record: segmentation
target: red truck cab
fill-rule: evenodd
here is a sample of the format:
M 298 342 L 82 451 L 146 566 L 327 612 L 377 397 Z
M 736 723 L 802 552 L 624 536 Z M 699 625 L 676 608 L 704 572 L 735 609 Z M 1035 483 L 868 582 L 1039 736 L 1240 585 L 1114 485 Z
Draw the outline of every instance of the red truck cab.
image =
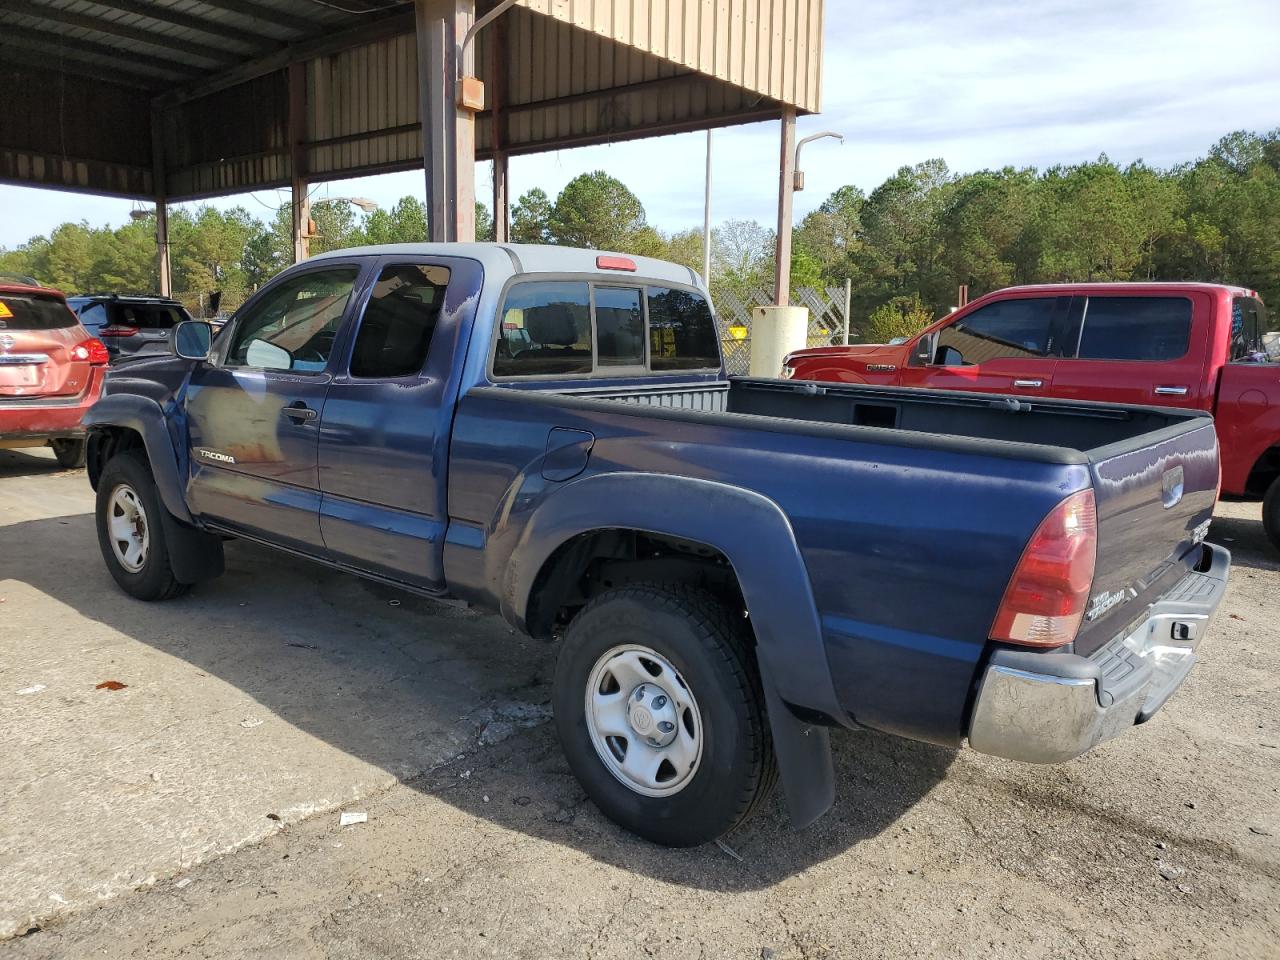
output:
M 955 311 L 901 344 L 811 348 L 787 356 L 782 376 L 805 380 L 893 385 L 1202 409 L 1214 413 L 1221 445 L 1222 493 L 1264 501 L 1263 518 L 1269 539 L 1280 549 L 1280 332 L 1255 291 L 1227 285 L 1200 283 L 1082 283 L 1014 287 L 992 292 Z
M 85 461 L 85 432 L 80 420 L 100 396 L 109 357 L 105 345 L 84 328 L 61 292 L 34 284 L 6 282 L 0 277 L 0 449 L 50 445 L 63 467 L 81 467 Z

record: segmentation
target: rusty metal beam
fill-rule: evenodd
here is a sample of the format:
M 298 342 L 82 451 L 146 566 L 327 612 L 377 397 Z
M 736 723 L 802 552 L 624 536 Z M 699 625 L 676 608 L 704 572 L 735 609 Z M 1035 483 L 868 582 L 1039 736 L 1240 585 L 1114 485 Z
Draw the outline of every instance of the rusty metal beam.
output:
M 235 53 L 198 43 L 157 34 L 151 31 L 118 22 L 52 8 L 34 5 L 27 0 L 0 0 L 0 11 L 18 14 L 53 26 L 72 26 L 153 46 L 163 51 L 172 51 L 177 43 L 194 58 L 216 65 L 232 63 L 239 59 Z M 41 30 L 49 30 L 51 36 L 63 37 L 61 32 L 42 26 Z M 78 39 L 63 38 L 70 46 L 85 42 Z
M 787 306 L 789 302 L 794 190 L 796 109 L 788 106 L 783 108 L 780 120 L 780 155 L 778 214 L 775 248 L 775 276 L 774 301 L 776 306 Z

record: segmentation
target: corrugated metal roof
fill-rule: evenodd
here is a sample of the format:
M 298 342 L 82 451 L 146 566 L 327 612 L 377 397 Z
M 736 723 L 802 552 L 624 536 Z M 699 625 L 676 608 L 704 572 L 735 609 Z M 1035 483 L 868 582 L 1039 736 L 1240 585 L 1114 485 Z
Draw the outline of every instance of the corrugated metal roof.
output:
M 422 164 L 417 56 L 411 3 L 378 0 L 0 0 L 0 70 L 27 82 L 8 85 L 0 109 L 0 178 L 136 195 L 152 188 L 147 137 L 127 159 L 109 148 L 126 113 L 133 128 L 156 131 L 162 149 L 166 192 L 177 199 L 287 184 L 292 174 L 287 66 L 300 62 L 305 83 L 302 156 L 307 177 L 321 180 Z M 787 104 L 807 113 L 820 105 L 823 0 L 524 0 L 478 37 L 477 72 L 487 81 L 489 107 L 477 117 L 477 157 L 482 160 L 497 150 L 515 154 L 775 117 Z M 76 128 L 75 150 L 44 135 L 54 119 L 58 129 Z M 71 85 L 84 85 L 86 93 L 70 101 L 61 94 Z M 496 0 L 479 0 L 481 13 Z

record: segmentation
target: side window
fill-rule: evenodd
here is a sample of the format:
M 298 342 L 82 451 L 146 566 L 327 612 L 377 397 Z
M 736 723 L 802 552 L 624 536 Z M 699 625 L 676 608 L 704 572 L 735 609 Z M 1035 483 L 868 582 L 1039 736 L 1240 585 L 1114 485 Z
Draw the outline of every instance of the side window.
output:
M 1192 302 L 1184 297 L 1106 297 L 1090 296 L 1087 301 L 1077 354 L 1080 359 L 1145 361 L 1167 361 L 1179 359 L 1186 354 L 1189 346 L 1192 315 Z
M 326 366 L 359 271 L 352 266 L 306 272 L 285 280 L 269 292 L 238 320 L 224 364 L 229 367 L 247 367 L 308 373 L 321 372 Z
M 495 353 L 493 371 L 499 377 L 540 375 L 590 373 L 593 367 L 589 286 L 586 282 L 520 282 L 509 289 L 503 309 L 500 333 Z
M 1053 328 L 1054 315 L 1059 297 L 1003 300 L 992 303 L 943 328 L 939 333 L 935 362 L 950 365 L 972 365 L 1003 358 L 1042 358 L 1054 355 Z
M 598 366 L 644 366 L 644 320 L 641 301 L 641 291 L 637 288 L 621 288 L 596 286 L 594 291 Z
M 1237 297 L 1233 299 L 1231 321 L 1230 362 L 1280 362 L 1280 332 L 1272 329 L 1263 302 L 1251 297 Z
M 399 264 L 385 267 L 375 283 L 356 336 L 350 366 L 351 376 L 359 378 L 386 378 L 412 376 L 423 370 L 432 336 L 442 307 L 450 272 L 443 266 Z
M 660 287 L 648 287 L 646 291 L 649 316 L 650 366 L 654 372 L 718 368 L 720 364 L 718 336 L 709 304 L 700 293 Z
M 107 313 L 106 308 L 100 301 L 85 307 L 79 314 L 81 322 L 88 330 L 96 335 L 103 325 L 107 325 Z

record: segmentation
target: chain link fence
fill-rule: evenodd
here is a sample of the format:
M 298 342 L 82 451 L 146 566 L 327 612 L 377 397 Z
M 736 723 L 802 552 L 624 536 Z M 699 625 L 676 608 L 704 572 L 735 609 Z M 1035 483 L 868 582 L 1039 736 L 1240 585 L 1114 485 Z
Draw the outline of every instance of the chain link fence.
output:
M 242 292 L 232 292 L 224 291 L 217 301 L 215 310 L 210 294 L 206 292 L 175 292 L 171 297 L 183 305 L 193 318 L 209 320 L 228 317 L 252 295 L 252 291 Z
M 715 303 L 727 373 L 745 376 L 749 368 L 753 307 L 773 303 L 772 291 L 760 288 L 742 294 L 725 291 L 716 296 Z M 842 287 L 815 288 L 804 287 L 794 290 L 791 304 L 809 309 L 807 347 L 844 344 L 848 318 L 846 314 L 846 289 Z M 856 337 L 856 331 L 850 330 L 850 338 Z

